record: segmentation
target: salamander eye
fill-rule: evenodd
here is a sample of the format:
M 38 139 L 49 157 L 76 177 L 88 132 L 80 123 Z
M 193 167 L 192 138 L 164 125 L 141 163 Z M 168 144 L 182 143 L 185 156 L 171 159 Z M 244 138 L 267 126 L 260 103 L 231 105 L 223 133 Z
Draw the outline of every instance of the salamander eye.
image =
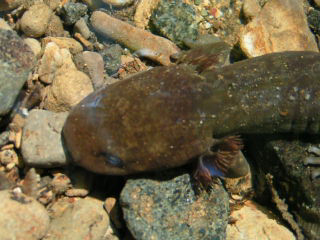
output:
M 122 168 L 124 167 L 123 160 L 118 157 L 108 153 L 104 152 L 99 152 L 101 153 L 97 154 L 97 157 L 101 157 L 105 158 L 105 162 L 107 165 L 111 165 L 115 167 Z

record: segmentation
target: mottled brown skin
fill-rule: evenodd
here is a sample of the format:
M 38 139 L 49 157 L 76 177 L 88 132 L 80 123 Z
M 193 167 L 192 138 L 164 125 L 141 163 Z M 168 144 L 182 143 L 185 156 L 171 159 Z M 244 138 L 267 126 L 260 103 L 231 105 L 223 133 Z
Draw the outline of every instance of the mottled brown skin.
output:
M 209 65 L 203 59 L 195 64 L 181 62 L 177 65 L 166 67 L 157 67 L 109 86 L 88 96 L 71 111 L 63 130 L 66 144 L 75 162 L 81 166 L 91 171 L 104 174 L 119 175 L 158 170 L 180 166 L 189 162 L 192 158 L 205 154 L 215 142 L 211 136 L 218 137 L 234 134 L 245 133 L 303 132 L 318 133 L 320 116 L 320 54 L 311 52 L 284 52 L 271 54 L 239 62 L 220 68 Z M 211 55 L 208 61 L 215 62 Z

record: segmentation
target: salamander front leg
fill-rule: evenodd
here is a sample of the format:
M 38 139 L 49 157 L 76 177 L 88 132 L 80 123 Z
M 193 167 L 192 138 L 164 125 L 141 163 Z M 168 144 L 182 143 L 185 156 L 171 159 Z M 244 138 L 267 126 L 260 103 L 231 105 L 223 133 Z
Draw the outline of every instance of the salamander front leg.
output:
M 212 177 L 218 177 L 237 178 L 246 175 L 250 170 L 249 166 L 247 162 L 241 155 L 240 149 L 241 150 L 243 146 L 242 141 L 239 136 L 229 136 L 218 140 L 214 140 L 214 146 L 209 149 L 203 154 L 199 157 L 197 169 L 196 170 L 194 176 L 196 180 L 206 187 L 212 183 Z

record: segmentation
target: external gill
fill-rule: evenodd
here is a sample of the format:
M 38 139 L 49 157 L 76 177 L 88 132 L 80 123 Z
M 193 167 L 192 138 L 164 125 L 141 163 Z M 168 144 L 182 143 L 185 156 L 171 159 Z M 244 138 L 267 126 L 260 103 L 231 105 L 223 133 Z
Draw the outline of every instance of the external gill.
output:
M 309 166 L 315 167 L 314 166 L 314 165 L 318 165 L 319 166 L 311 170 L 311 177 L 313 180 L 319 177 L 320 177 L 320 148 L 319 148 L 315 146 L 310 146 L 307 151 L 317 156 L 310 156 L 305 158 L 304 161 L 304 165 Z

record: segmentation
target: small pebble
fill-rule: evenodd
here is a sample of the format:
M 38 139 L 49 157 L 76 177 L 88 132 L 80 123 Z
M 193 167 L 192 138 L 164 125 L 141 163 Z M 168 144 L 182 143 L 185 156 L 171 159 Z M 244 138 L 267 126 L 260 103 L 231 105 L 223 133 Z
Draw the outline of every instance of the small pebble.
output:
M 85 15 L 88 9 L 86 5 L 81 3 L 77 3 L 69 2 L 63 5 L 63 7 L 62 16 L 65 24 L 68 25 L 72 25 L 76 23 L 81 17 Z
M 51 15 L 53 14 L 51 9 L 45 4 L 41 3 L 43 4 L 37 4 L 30 7 L 30 9 L 25 12 L 22 16 L 20 26 L 21 24 L 21 29 L 27 37 L 39 37 L 43 35 L 46 32 Z

